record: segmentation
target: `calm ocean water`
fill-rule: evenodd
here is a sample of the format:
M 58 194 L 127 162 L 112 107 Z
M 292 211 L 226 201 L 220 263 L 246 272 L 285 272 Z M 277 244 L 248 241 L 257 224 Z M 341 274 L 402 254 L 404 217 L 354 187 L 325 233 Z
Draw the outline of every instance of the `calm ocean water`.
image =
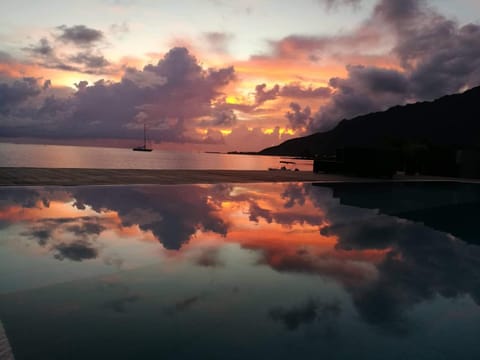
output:
M 47 145 L 0 143 L 0 167 L 36 167 L 59 168 L 95 168 L 140 169 L 199 169 L 232 170 L 265 170 L 270 167 L 279 167 L 280 157 L 202 153 L 155 150 L 151 153 L 135 152 L 127 148 L 112 148 L 90 147 Z M 297 169 L 308 171 L 312 169 L 312 161 L 306 160 L 295 160 Z

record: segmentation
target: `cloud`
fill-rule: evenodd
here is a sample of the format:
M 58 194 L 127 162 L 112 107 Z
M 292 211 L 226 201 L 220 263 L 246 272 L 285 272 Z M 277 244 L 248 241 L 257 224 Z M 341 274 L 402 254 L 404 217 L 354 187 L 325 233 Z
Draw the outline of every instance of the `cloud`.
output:
M 147 122 L 150 138 L 159 141 L 200 143 L 223 142 L 223 138 L 208 137 L 200 135 L 193 130 L 203 119 L 212 125 L 224 123 L 234 124 L 235 115 L 227 110 L 211 108 L 211 102 L 221 96 L 223 87 L 233 81 L 235 76 L 233 67 L 217 69 L 203 69 L 195 58 L 184 48 L 172 48 L 156 65 L 150 64 L 139 70 L 127 68 L 121 82 L 113 82 L 100 80 L 91 85 L 84 81 L 78 83 L 76 92 L 70 97 L 52 100 L 38 99 L 39 104 L 35 107 L 20 107 L 22 100 L 35 94 L 36 89 L 29 79 L 14 84 L 14 86 L 1 84 L 4 94 L 2 104 L 4 108 L 11 108 L 10 121 L 3 122 L 0 127 L 3 136 L 26 136 L 50 138 L 99 138 L 140 139 L 143 135 L 143 122 Z M 81 63 L 90 69 L 96 66 L 102 69 L 107 65 L 107 61 L 102 57 L 86 51 L 69 58 L 77 63 Z M 44 107 L 53 104 L 49 109 L 56 112 L 43 117 L 38 115 Z M 17 126 L 28 122 L 29 126 Z
M 84 25 L 76 25 L 69 27 L 65 25 L 61 25 L 56 28 L 61 32 L 57 37 L 58 40 L 69 43 L 72 43 L 79 46 L 90 46 L 99 41 L 103 40 L 104 36 L 102 31 L 91 28 L 89 28 Z
M 303 99 L 308 98 L 327 98 L 330 96 L 332 91 L 329 87 L 322 87 L 312 88 L 311 86 L 307 88 L 302 87 L 300 83 L 292 83 L 284 86 L 281 90 L 280 95 L 287 97 L 294 98 L 299 98 Z
M 165 188 L 138 188 L 133 189 L 121 187 L 112 191 L 120 196 L 113 196 L 111 191 L 108 195 L 99 189 L 79 189 L 73 193 L 77 201 L 76 207 L 81 207 L 88 205 L 97 211 L 107 209 L 117 212 L 124 226 L 138 225 L 144 231 L 150 231 L 166 249 L 179 250 L 199 230 L 212 232 L 223 236 L 227 234 L 228 225 L 223 221 L 217 212 L 217 207 L 208 201 L 208 190 L 198 186 L 190 186 L 187 191 L 181 186 Z
M 14 58 L 8 53 L 4 51 L 0 50 L 0 64 L 9 64 L 13 62 L 14 60 Z
M 127 295 L 111 301 L 104 303 L 104 307 L 108 308 L 117 313 L 122 313 L 122 314 L 127 312 L 127 306 L 139 301 L 141 299 L 140 296 L 131 294 L 133 295 Z
M 29 99 L 37 96 L 41 93 L 42 89 L 38 83 L 38 79 L 30 77 L 25 77 L 21 79 L 16 80 L 11 83 L 0 83 L 0 114 L 8 114 L 14 107 L 23 103 Z
M 336 8 L 343 5 L 344 6 L 351 6 L 355 8 L 358 7 L 362 0 L 317 0 L 319 3 L 324 4 L 327 8 L 328 9 Z
M 8 189 L 0 189 L 0 210 L 4 210 L 12 205 L 19 205 L 23 207 L 28 209 L 33 208 L 44 206 L 45 207 L 49 207 L 50 200 L 51 194 L 48 195 L 35 190 L 27 189 L 21 189 L 23 190 L 15 189 L 16 190 Z
M 416 0 L 401 1 L 381 0 L 377 4 L 371 17 L 363 27 L 387 29 L 396 39 L 392 51 L 399 61 L 400 69 L 396 70 L 374 66 L 348 65 L 348 78 L 334 78 L 330 80 L 330 86 L 334 91 L 330 101 L 318 111 L 309 127 L 311 132 L 330 129 L 341 120 L 370 112 L 384 110 L 394 105 L 414 100 L 430 100 L 446 94 L 459 92 L 463 89 L 475 86 L 480 83 L 480 36 L 480 26 L 475 24 L 460 26 L 454 21 L 446 18 L 427 6 L 426 1 Z
M 21 234 L 26 236 L 37 242 L 40 246 L 44 247 L 53 254 L 56 259 L 61 260 L 66 259 L 79 262 L 85 260 L 94 259 L 99 256 L 99 248 L 96 242 L 97 237 L 106 229 L 106 225 L 101 223 L 101 219 L 86 216 L 77 218 L 49 218 L 41 219 L 31 224 L 29 228 Z
M 253 201 L 250 202 L 249 211 L 249 219 L 250 221 L 258 223 L 259 222 L 259 218 L 264 218 L 267 223 L 272 223 L 273 219 L 273 217 L 271 211 L 267 209 L 261 208 L 258 204 Z
M 121 22 L 123 23 L 117 23 L 110 25 L 109 30 L 112 34 L 120 38 L 129 33 L 131 31 L 127 22 Z
M 53 55 L 54 51 L 54 49 L 51 45 L 49 40 L 45 37 L 40 39 L 38 44 L 36 45 L 32 45 L 26 48 L 23 49 L 37 55 L 43 56 L 47 57 Z
M 280 89 L 279 85 L 277 85 L 273 86 L 273 88 L 269 90 L 264 90 L 268 87 L 267 86 L 266 84 L 261 84 L 256 86 L 255 91 L 255 101 L 257 105 L 260 105 L 267 101 L 275 99 L 278 95 L 280 91 Z
M 117 71 L 116 67 L 106 59 L 98 45 L 101 45 L 105 38 L 102 31 L 89 28 L 83 25 L 78 25 L 70 27 L 63 25 L 56 28 L 57 33 L 53 33 L 50 37 L 43 37 L 36 43 L 22 49 L 29 54 L 31 58 L 26 61 L 27 64 L 34 64 L 49 69 L 56 69 L 66 71 L 90 74 L 110 74 Z
M 326 66 L 333 61 L 341 61 L 347 64 L 345 76 L 330 78 L 327 87 L 315 89 L 300 89 L 295 86 L 285 86 L 281 89 L 272 89 L 268 91 L 257 91 L 259 99 L 267 101 L 282 96 L 303 99 L 323 99 L 318 111 L 314 111 L 306 125 L 308 133 L 329 130 L 342 120 L 372 112 L 381 111 L 395 105 L 416 101 L 430 100 L 451 93 L 455 93 L 480 84 L 480 26 L 476 24 L 460 25 L 440 14 L 424 0 L 378 0 L 369 17 L 353 30 L 332 35 L 311 35 L 293 34 L 278 40 L 269 41 L 270 51 L 266 54 L 252 57 L 252 62 L 261 59 L 268 62 L 300 63 L 309 68 L 314 64 L 318 66 Z M 331 6 L 359 3 L 347 1 L 320 1 Z M 292 125 L 297 123 L 294 115 L 300 115 L 291 112 Z M 303 119 L 299 122 L 304 125 Z
M 24 233 L 24 235 L 28 235 L 36 239 L 39 245 L 41 246 L 45 246 L 51 238 L 52 236 L 52 232 L 48 229 L 39 229 L 37 230 L 33 229 L 32 231 L 28 233 Z
M 274 308 L 270 310 L 269 315 L 271 319 L 275 321 L 279 321 L 283 322 L 286 328 L 291 331 L 297 329 L 300 325 L 311 324 L 315 320 L 316 316 L 317 308 L 317 304 L 313 300 L 309 300 L 304 304 L 300 306 L 287 309 L 280 307 Z
M 200 297 L 198 296 L 194 296 L 192 297 L 186 298 L 175 303 L 174 307 L 176 312 L 183 312 L 189 309 L 200 300 Z
M 368 323 L 385 331 L 389 334 L 402 336 L 411 331 L 408 311 L 418 304 L 432 299 L 438 295 L 448 298 L 456 298 L 468 294 L 480 305 L 480 298 L 477 283 L 480 268 L 476 259 L 480 253 L 480 247 L 470 245 L 446 233 L 437 231 L 419 222 L 407 221 L 398 217 L 378 214 L 379 204 L 385 204 L 386 211 L 399 212 L 400 217 L 404 210 L 406 215 L 420 206 L 427 209 L 427 215 L 440 207 L 438 189 L 431 193 L 419 193 L 418 189 L 410 187 L 394 189 L 389 186 L 373 199 L 358 195 L 366 190 L 357 185 L 343 189 L 333 186 L 339 199 L 335 199 L 327 192 L 328 186 L 306 188 L 309 197 L 325 214 L 327 226 L 322 228 L 321 233 L 326 236 L 334 236 L 338 238 L 336 249 L 347 253 L 362 252 L 372 250 L 381 251 L 386 254 L 375 264 L 377 275 L 365 283 L 349 283 L 345 280 L 341 280 L 351 296 L 361 318 Z M 450 197 L 453 192 L 458 200 L 471 202 L 471 197 L 459 190 L 451 189 L 445 192 Z M 396 203 L 392 209 L 392 195 L 402 199 L 402 204 Z M 389 195 L 389 199 L 385 199 L 384 193 Z M 417 198 L 421 194 L 424 201 Z
M 207 42 L 211 51 L 221 54 L 228 53 L 228 48 L 229 42 L 233 39 L 233 35 L 228 33 L 214 32 L 208 32 L 203 34 L 203 36 Z
M 237 118 L 233 110 L 229 109 L 221 110 L 223 109 L 219 109 L 212 112 L 211 118 L 206 120 L 202 120 L 199 124 L 199 126 L 204 127 L 227 127 L 229 128 L 237 124 Z
M 315 320 L 323 322 L 330 322 L 336 320 L 340 315 L 342 310 L 338 302 L 326 303 L 317 300 L 309 299 L 303 304 L 289 308 L 279 307 L 272 308 L 269 312 L 269 317 L 276 322 L 282 322 L 285 326 L 287 330 L 292 331 L 296 330 L 302 326 L 313 324 Z
M 103 55 L 95 55 L 91 53 L 87 52 L 81 52 L 74 55 L 68 57 L 68 60 L 74 63 L 84 65 L 88 68 L 92 69 L 93 68 L 103 68 L 111 64 L 108 62 Z
M 334 90 L 333 94 L 327 103 L 321 107 L 319 111 L 313 115 L 311 120 L 308 124 L 308 128 L 312 132 L 320 130 L 329 130 L 341 120 L 351 118 L 355 116 L 372 112 L 384 110 L 399 103 L 403 103 L 410 98 L 409 85 L 409 81 L 406 75 L 399 71 L 386 69 L 375 67 L 358 66 L 347 66 L 348 78 L 332 78 L 329 83 Z
M 80 262 L 84 260 L 95 259 L 98 255 L 98 249 L 88 242 L 84 240 L 73 241 L 75 242 L 65 243 L 61 243 L 54 246 L 55 253 L 54 257 L 59 260 L 69 259 L 70 260 Z
M 304 128 L 312 122 L 311 113 L 311 109 L 307 106 L 302 110 L 300 104 L 293 102 L 289 104 L 292 111 L 286 112 L 286 116 L 289 122 L 290 127 L 295 130 Z
M 203 267 L 219 267 L 224 266 L 224 262 L 220 259 L 220 253 L 218 248 L 207 248 L 202 250 L 200 254 L 194 259 L 195 263 L 196 264 Z

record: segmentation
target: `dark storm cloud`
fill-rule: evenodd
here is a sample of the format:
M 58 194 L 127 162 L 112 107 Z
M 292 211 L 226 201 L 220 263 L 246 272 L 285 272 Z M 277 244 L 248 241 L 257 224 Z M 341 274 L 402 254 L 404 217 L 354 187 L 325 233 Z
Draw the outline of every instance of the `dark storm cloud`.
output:
M 57 39 L 64 42 L 69 42 L 81 46 L 89 46 L 101 40 L 103 40 L 104 36 L 102 31 L 91 28 L 89 28 L 84 25 L 75 25 L 70 27 L 63 25 L 56 28 L 61 32 L 57 37 Z

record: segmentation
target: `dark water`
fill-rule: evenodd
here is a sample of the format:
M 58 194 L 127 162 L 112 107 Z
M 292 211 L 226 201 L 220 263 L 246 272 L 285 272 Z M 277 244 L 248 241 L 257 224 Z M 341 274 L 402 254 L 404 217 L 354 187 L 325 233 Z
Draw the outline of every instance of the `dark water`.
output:
M 297 359 L 480 359 L 478 340 L 480 329 L 480 234 L 478 228 L 480 209 L 480 188 L 474 184 L 344 184 L 315 186 L 310 184 L 269 184 L 190 186 L 146 186 L 0 189 L 0 315 L 16 359 L 237 359 L 254 358 Z
M 84 168 L 117 169 L 198 169 L 229 170 L 266 170 L 270 167 L 280 167 L 282 158 L 273 156 L 236 155 L 198 152 L 187 152 L 156 150 L 152 152 L 136 152 L 126 148 L 111 148 L 51 145 L 19 144 L 0 143 L 0 167 L 34 167 L 57 168 Z M 314 163 L 310 160 L 294 160 L 296 164 L 291 166 L 303 171 L 312 171 Z

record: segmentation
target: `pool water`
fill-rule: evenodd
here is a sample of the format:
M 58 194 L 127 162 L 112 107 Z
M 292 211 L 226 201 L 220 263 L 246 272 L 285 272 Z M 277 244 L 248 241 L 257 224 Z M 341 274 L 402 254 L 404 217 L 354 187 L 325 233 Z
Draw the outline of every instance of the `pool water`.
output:
M 479 185 L 450 183 L 318 184 L 241 184 L 160 186 L 30 187 L 0 189 L 0 317 L 15 359 L 242 359 L 246 358 L 359 359 L 479 359 L 478 335 L 480 330 L 480 234 L 477 224 L 480 213 L 480 189 Z

